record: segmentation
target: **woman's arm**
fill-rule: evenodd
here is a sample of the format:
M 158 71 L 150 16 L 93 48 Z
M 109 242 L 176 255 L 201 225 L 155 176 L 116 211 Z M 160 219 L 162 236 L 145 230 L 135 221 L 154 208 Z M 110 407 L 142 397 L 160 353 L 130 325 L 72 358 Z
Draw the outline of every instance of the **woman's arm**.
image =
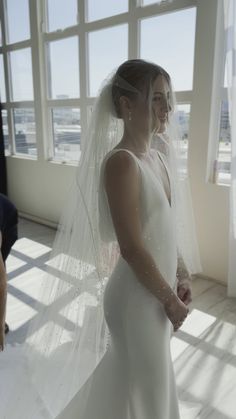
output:
M 160 272 L 151 254 L 145 247 L 143 240 L 141 226 L 140 191 L 139 167 L 133 158 L 126 152 L 120 151 L 111 156 L 106 162 L 105 171 L 105 186 L 111 213 L 122 257 L 124 258 L 134 271 L 139 281 L 166 307 L 175 304 L 175 315 L 173 315 L 176 321 L 181 321 L 186 317 L 187 313 L 186 308 L 163 277 Z M 171 313 L 168 312 L 168 316 L 174 325 L 174 320 Z
M 7 288 L 6 273 L 4 263 L 2 257 L 1 251 L 2 239 L 2 235 L 0 231 L 0 350 L 3 350 L 4 348 L 5 325 L 6 304 L 7 296 Z

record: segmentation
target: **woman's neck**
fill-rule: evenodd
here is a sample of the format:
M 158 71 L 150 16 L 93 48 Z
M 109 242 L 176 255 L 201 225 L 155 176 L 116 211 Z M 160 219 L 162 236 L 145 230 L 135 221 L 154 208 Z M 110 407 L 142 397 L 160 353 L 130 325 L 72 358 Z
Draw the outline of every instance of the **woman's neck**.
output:
M 128 148 L 138 153 L 145 153 L 150 149 L 151 143 L 151 135 L 146 135 L 146 136 L 135 133 L 129 134 L 131 133 L 124 132 L 123 136 L 118 146 Z

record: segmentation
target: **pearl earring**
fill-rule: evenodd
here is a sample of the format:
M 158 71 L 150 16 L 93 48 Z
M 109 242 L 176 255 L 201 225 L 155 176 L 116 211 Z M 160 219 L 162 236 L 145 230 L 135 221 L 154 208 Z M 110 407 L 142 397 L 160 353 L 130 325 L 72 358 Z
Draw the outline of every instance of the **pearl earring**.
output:
M 132 119 L 132 115 L 130 110 L 129 113 L 128 120 L 131 121 Z

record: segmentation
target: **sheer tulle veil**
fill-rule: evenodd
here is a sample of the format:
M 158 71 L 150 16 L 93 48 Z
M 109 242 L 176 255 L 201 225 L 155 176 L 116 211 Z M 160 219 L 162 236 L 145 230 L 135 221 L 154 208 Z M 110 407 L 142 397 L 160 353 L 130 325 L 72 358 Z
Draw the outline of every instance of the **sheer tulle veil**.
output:
M 73 183 L 70 188 L 59 225 L 48 266 L 48 270 L 43 280 L 37 304 L 34 309 L 37 314 L 29 326 L 24 344 L 15 347 L 10 351 L 20 352 L 22 361 L 15 373 L 15 383 L 11 383 L 11 392 L 3 407 L 1 417 L 8 419 L 55 418 L 76 393 L 86 382 L 102 359 L 109 344 L 109 332 L 104 318 L 103 307 L 103 294 L 105 286 L 119 255 L 119 247 L 115 238 L 108 235 L 106 222 L 109 215 L 104 213 L 104 200 L 106 196 L 99 193 L 102 180 L 101 169 L 106 154 L 120 141 L 123 131 L 123 120 L 117 117 L 117 112 L 114 106 L 114 86 L 135 97 L 142 92 L 114 71 L 103 83 L 93 107 L 86 134 L 83 139 L 83 146 L 81 156 Z M 201 267 L 195 231 L 187 164 L 183 156 L 180 131 L 178 125 L 176 99 L 170 82 L 172 110 L 169 115 L 166 131 L 161 134 L 153 133 L 152 148 L 158 148 L 165 156 L 171 176 L 172 197 L 175 215 L 179 250 L 190 273 L 201 272 Z M 152 83 L 150 79 L 148 102 L 151 108 Z M 89 385 L 84 396 L 84 405 L 89 399 Z M 30 384 L 32 390 L 27 389 L 26 381 Z M 6 352 L 10 349 L 7 344 Z

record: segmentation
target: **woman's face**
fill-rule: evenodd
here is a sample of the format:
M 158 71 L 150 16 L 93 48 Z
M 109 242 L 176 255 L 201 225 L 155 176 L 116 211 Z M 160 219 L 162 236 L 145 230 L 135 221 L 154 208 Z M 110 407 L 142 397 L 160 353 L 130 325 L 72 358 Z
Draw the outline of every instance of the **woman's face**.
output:
M 151 91 L 152 98 L 151 96 L 152 107 L 151 105 L 152 110 L 151 121 L 150 120 L 151 126 L 151 130 L 158 132 L 163 132 L 168 119 L 168 114 L 171 110 L 170 103 L 170 88 L 168 83 L 165 77 L 161 75 L 159 75 L 153 84 L 152 93 Z
M 133 102 L 132 109 L 132 122 L 129 123 L 145 135 L 151 132 L 158 132 L 160 133 L 164 131 L 170 109 L 171 109 L 169 104 L 170 100 L 170 88 L 168 83 L 164 76 L 159 75 L 155 80 L 152 86 L 150 99 L 151 103 L 151 108 L 150 108 L 146 98 L 146 94 L 142 94 L 137 101 Z

